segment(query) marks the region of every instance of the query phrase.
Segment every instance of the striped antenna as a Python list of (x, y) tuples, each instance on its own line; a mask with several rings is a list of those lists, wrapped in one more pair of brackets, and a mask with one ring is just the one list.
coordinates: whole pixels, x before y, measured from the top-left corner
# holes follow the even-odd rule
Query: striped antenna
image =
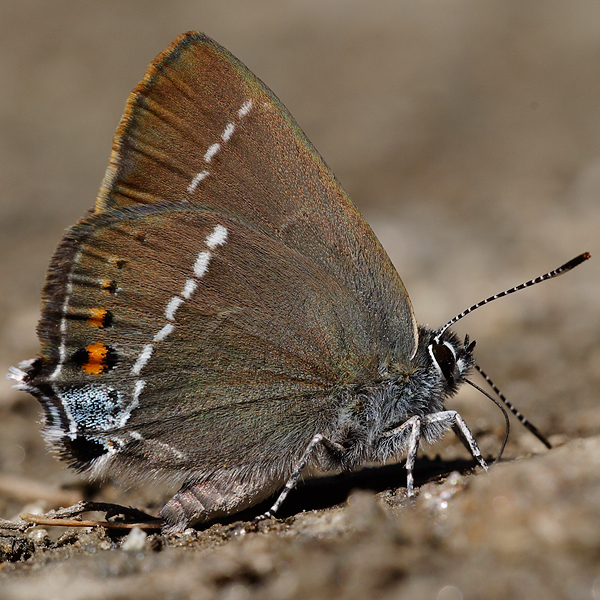
[[(480, 307), (493, 301), (543, 281), (551, 279), (564, 273), (574, 268), (591, 257), (591, 253), (585, 252), (556, 269), (545, 274), (497, 294), (475, 304), (468, 308), (452, 319), (439, 330), (435, 338), (435, 342), (438, 343), (443, 333), (456, 322)], [(513, 413), (515, 411), (507, 404)]]
[[(508, 409), (512, 412), (522, 425), (526, 428), (544, 444), (548, 449), (552, 448), (551, 444), (543, 434), (525, 417), (520, 413), (517, 409), (503, 394), (479, 365), (475, 363), (475, 368), (482, 376), (488, 384)], [(504, 444), (502, 449), (504, 449)]]

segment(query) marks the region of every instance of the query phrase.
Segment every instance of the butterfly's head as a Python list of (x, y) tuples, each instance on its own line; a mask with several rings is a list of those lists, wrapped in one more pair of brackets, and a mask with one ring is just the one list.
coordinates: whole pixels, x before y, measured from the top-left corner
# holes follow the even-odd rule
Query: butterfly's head
[(475, 363), (473, 352), (476, 342), (470, 340), (467, 334), (462, 344), (457, 335), (453, 332), (447, 329), (440, 334), (439, 331), (425, 330), (430, 334), (425, 339), (428, 354), (434, 367), (438, 372), (441, 380), (447, 388), (447, 395), (450, 396), (455, 394), (459, 387), (470, 373)]

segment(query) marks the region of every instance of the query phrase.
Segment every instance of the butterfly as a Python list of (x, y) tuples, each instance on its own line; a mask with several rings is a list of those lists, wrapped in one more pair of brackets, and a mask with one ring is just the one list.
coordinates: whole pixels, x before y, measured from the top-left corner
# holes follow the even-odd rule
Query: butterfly
[(64, 461), (94, 477), (114, 476), (128, 483), (164, 480), (181, 487), (160, 512), (167, 530), (179, 530), (251, 507), (282, 489), (271, 515), (305, 471), (352, 470), (365, 463), (407, 456), (407, 493), (414, 493), (413, 467), (420, 440), (432, 443), (453, 427), (481, 467), (488, 468), (473, 436), (458, 413), (444, 407), (474, 368), (474, 342), (462, 341), (446, 326), (437, 330), (417, 325), (407, 291), (381, 244), (303, 132), (275, 95), (235, 57), (204, 34), (193, 32), (178, 37), (152, 64), (129, 98), (114, 139), (111, 157), (94, 209), (67, 232), (52, 258), (44, 290), (40, 325), (41, 355), (11, 370), (11, 378), (40, 401), (45, 411), (44, 436)]

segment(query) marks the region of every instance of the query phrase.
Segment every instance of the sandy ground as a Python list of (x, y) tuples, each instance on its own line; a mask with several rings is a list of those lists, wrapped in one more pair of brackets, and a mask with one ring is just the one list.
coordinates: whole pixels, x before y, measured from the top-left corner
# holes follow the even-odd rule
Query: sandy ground
[[(471, 462), (452, 436), (425, 452), (419, 466), (420, 495), (413, 504), (405, 499), (403, 469), (394, 465), (353, 476), (314, 481), (294, 493), (282, 512), (283, 520), (264, 523), (256, 530), (244, 523), (222, 523), (175, 539), (152, 535), (122, 547), (123, 538), (101, 531), (48, 531), (19, 536), (0, 531), (0, 591), (3, 599), (70, 598), (435, 598), (441, 600), (484, 598), (600, 599), (600, 410), (598, 399), (600, 372), (600, 247), (600, 4), (587, 0), (517, 3), (502, 1), (407, 2), (402, 0), (273, 2), (99, 1), (94, 3), (30, 0), (0, 7), (0, 278), (0, 371), (35, 355), (40, 291), (49, 258), (63, 231), (92, 206), (108, 160), (111, 138), (128, 95), (152, 58), (182, 31), (201, 29), (237, 55), (277, 93), (330, 165), (383, 242), (408, 289), (419, 321), (437, 326), (475, 301), (553, 268), (585, 250), (597, 255), (571, 274), (485, 308), (461, 322), (456, 330), (478, 339), (477, 358), (504, 392), (558, 446), (549, 453), (515, 422), (505, 461), (486, 474), (466, 475)], [(154, 508), (161, 502), (161, 490), (121, 490), (118, 486), (88, 487), (46, 453), (37, 426), (40, 414), (36, 401), (0, 382), (0, 517), (13, 518), (22, 510), (49, 509), (87, 496)], [(451, 403), (472, 426), (487, 456), (497, 450), (502, 432), (502, 417), (478, 395), (466, 389)]]

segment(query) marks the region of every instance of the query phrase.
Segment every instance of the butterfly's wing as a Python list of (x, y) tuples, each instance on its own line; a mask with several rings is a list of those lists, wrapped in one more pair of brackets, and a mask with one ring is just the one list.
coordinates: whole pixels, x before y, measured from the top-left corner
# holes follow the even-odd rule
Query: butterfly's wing
[[(226, 408), (233, 415), (227, 421), (244, 420), (245, 407), (267, 399), (313, 398), (324, 392), (330, 397), (338, 387), (361, 383), (376, 370), (372, 353), (363, 352), (369, 337), (367, 310), (354, 295), (340, 285), (329, 273), (287, 246), (232, 216), (187, 206), (144, 206), (92, 217), (74, 228), (58, 250), (49, 278), (43, 323), (52, 335), (43, 370), (37, 378), (70, 398), (90, 388), (104, 386), (117, 396), (112, 417), (106, 413), (105, 423), (112, 440), (126, 424), (125, 431), (152, 423), (153, 438), (183, 437), (179, 446), (204, 445), (211, 431), (203, 432), (202, 415), (207, 411)], [(99, 422), (88, 414), (88, 405), (72, 400), (70, 413), (80, 427)], [(165, 469), (183, 467), (167, 455), (155, 464)], [(216, 437), (208, 447), (216, 457)], [(229, 421), (225, 431), (236, 427)], [(196, 465), (191, 451), (189, 461)]]
[(55, 254), (46, 283), (41, 324), (42, 358), (28, 367), (27, 384), (46, 407), (47, 435), (77, 467), (141, 477), (167, 473), (182, 481), (220, 481), (220, 489), (245, 482), (257, 498), (281, 483), (313, 435), (332, 426), (343, 390), (380, 378), (390, 364), (413, 356), (417, 335), (410, 302), (400, 279), (379, 242), (285, 108), (263, 84), (223, 48), (199, 33), (183, 35), (152, 63), (143, 81), (130, 96), (95, 210), (68, 233)]
[(406, 290), (380, 243), (288, 111), (265, 85), (229, 52), (201, 33), (189, 33), (180, 37), (153, 62), (143, 80), (131, 95), (115, 139), (109, 167), (96, 206), (96, 213), (131, 205), (185, 202), (234, 215), (298, 252), (332, 275), (341, 285), (356, 295), (372, 314), (370, 325), (378, 347), (378, 359), (382, 364), (391, 356), (413, 356), (416, 346), (416, 324)]

